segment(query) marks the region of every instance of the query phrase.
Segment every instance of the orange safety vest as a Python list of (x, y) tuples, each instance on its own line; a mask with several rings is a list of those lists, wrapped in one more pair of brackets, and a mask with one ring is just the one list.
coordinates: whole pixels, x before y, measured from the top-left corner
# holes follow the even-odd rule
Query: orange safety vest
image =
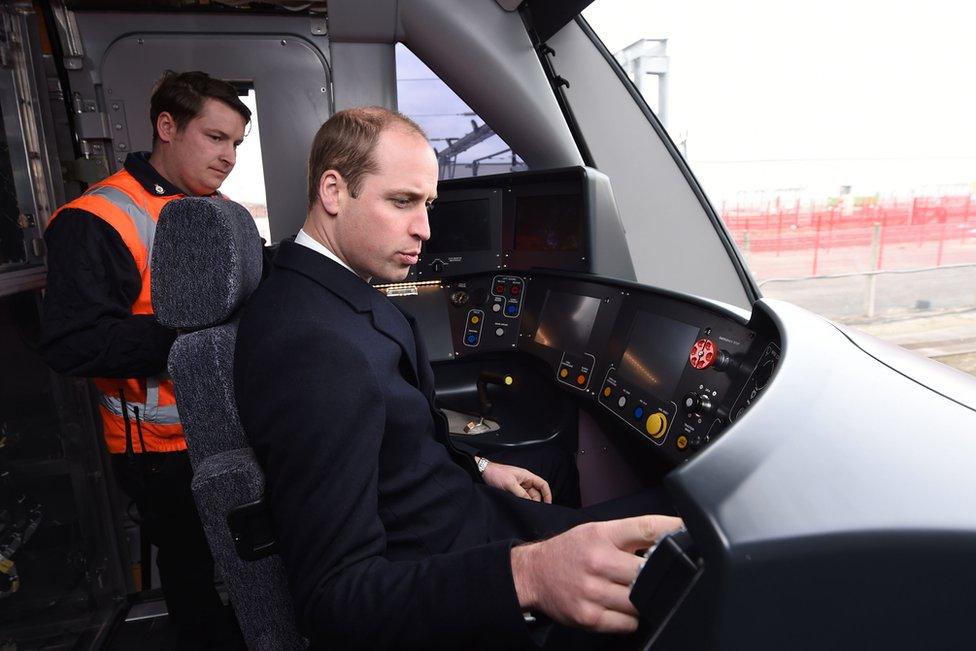
[[(177, 409), (173, 382), (165, 372), (154, 377), (121, 379), (115, 378), (95, 378), (94, 383), (99, 392), (99, 405), (106, 442), (110, 453), (126, 452), (127, 432), (135, 452), (167, 452), (185, 450), (187, 446)], [(52, 217), (49, 224), (65, 209), (74, 208), (84, 210), (103, 220), (116, 230), (131, 253), (141, 276), (141, 291), (131, 307), (132, 314), (153, 314), (150, 286), (150, 266), (156, 223), (164, 204), (186, 195), (156, 196), (149, 193), (127, 170), (123, 169), (91, 187), (81, 196), (61, 207)]]

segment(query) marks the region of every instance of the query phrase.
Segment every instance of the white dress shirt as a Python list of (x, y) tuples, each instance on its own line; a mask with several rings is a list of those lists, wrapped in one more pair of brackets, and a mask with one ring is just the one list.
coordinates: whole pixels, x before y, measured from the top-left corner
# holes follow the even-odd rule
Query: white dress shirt
[(332, 260), (358, 276), (354, 270), (353, 270), (333, 252), (328, 248), (310, 236), (301, 228), (295, 238), (295, 243), (306, 247)]

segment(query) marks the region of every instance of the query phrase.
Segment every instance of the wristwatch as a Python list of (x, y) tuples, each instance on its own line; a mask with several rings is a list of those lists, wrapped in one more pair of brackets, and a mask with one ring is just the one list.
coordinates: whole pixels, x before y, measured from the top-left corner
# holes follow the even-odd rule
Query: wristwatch
[(477, 459), (477, 468), (479, 473), (483, 474), (486, 468), (490, 462), (487, 458), (481, 457)]

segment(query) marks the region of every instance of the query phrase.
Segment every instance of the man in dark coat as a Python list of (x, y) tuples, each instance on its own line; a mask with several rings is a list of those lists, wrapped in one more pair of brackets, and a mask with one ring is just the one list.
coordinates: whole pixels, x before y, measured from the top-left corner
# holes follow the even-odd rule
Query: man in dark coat
[(526, 613), (545, 615), (559, 623), (605, 632), (626, 632), (636, 629), (636, 613), (627, 596), (641, 561), (634, 553), (681, 525), (675, 517), (647, 516), (587, 524), (616, 515), (612, 508), (597, 514), (544, 504), (540, 478), (512, 465), (488, 464), (482, 476), (471, 458), (452, 447), (443, 415), (434, 406), (432, 370), (413, 322), (367, 282), (372, 278), (402, 281), (430, 233), (426, 211), (436, 194), (438, 164), (420, 128), (400, 114), (372, 107), (338, 112), (316, 134), (309, 165), (309, 217), (294, 243), (283, 242), (270, 277), (252, 298), (240, 323), (235, 364), (236, 390), (242, 424), (266, 473), (271, 507), (301, 626), (315, 646), (377, 648), (517, 646), (531, 641)]

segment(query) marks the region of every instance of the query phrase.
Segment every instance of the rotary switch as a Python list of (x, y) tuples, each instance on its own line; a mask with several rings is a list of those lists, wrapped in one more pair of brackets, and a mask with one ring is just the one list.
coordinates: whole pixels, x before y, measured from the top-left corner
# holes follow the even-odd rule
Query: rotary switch
[(713, 405), (709, 396), (705, 394), (699, 394), (691, 391), (684, 398), (684, 406), (687, 413), (692, 414), (706, 414), (712, 410)]

